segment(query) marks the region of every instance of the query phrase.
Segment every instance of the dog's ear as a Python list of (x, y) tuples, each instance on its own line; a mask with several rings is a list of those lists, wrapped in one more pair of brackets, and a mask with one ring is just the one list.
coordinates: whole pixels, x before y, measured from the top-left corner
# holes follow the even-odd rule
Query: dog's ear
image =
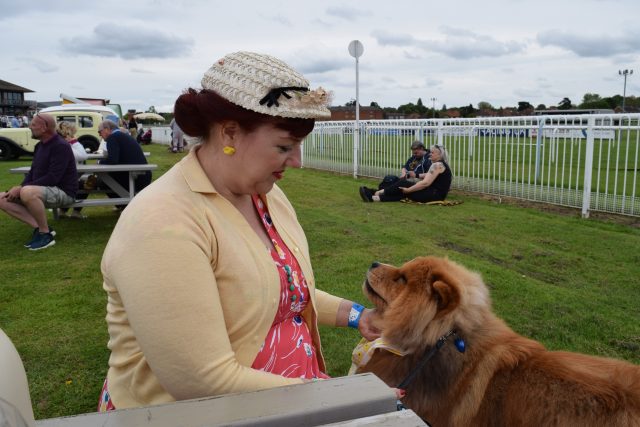
[(432, 285), (434, 291), (434, 295), (437, 301), (437, 312), (435, 316), (436, 319), (445, 315), (454, 310), (459, 305), (460, 297), (459, 290), (454, 286), (442, 280), (436, 280)]

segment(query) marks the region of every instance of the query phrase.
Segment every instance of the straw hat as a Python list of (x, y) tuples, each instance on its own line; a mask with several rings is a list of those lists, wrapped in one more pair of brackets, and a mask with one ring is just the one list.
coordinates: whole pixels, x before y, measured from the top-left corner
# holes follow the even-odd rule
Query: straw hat
[(321, 87), (314, 90), (310, 90), (308, 81), (299, 73), (282, 61), (268, 55), (249, 52), (237, 52), (228, 55), (214, 63), (205, 73), (202, 79), (202, 88), (211, 90), (231, 102), (246, 109), (267, 115), (291, 118), (303, 118), (307, 119), (328, 118), (331, 114), (327, 106), (330, 102), (330, 94)]

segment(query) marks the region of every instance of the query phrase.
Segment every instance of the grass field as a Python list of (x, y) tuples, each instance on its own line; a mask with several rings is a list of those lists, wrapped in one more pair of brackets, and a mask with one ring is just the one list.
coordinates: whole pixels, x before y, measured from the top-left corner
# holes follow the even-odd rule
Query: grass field
[[(481, 273), (490, 289), (495, 311), (520, 333), (539, 340), (551, 349), (564, 349), (625, 359), (640, 364), (640, 228), (611, 221), (579, 218), (578, 212), (562, 213), (498, 203), (494, 200), (455, 193), (450, 196), (465, 203), (453, 207), (361, 203), (357, 187), (374, 182), (305, 169), (288, 171), (281, 185), (291, 200), (306, 231), (318, 287), (365, 304), (360, 287), (366, 270), (373, 260), (398, 264), (420, 255), (447, 256)], [(23, 248), (31, 229), (4, 215), (0, 216), (0, 326), (16, 344), (26, 366), (36, 418), (46, 418), (94, 411), (109, 358), (105, 314), (106, 297), (101, 287), (100, 258), (118, 216), (108, 208), (85, 209), (88, 218), (83, 221), (64, 219), (54, 222), (58, 235), (55, 247), (34, 253)], [(344, 375), (349, 368), (351, 350), (358, 340), (355, 330), (322, 328), (321, 333), (330, 375)], [(180, 157), (167, 152), (165, 146), (150, 145), (150, 162), (160, 165), (156, 178)], [(6, 173), (10, 168), (31, 163), (25, 160), (0, 163), (0, 189), (19, 183), (20, 177)], [(189, 259), (175, 258), (177, 268), (189, 269)]]

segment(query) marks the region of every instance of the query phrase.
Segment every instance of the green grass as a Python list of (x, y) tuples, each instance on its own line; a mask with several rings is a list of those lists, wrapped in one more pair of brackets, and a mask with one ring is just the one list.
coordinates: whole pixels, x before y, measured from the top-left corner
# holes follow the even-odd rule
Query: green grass
[[(365, 204), (358, 199), (358, 186), (374, 182), (305, 169), (288, 171), (281, 185), (290, 198), (307, 233), (318, 287), (365, 304), (360, 287), (366, 270), (373, 260), (399, 264), (416, 256), (432, 254), (449, 257), (482, 273), (491, 291), (495, 311), (518, 332), (543, 342), (549, 348), (571, 350), (640, 362), (640, 228), (611, 221), (580, 219), (578, 213), (560, 214), (454, 193), (451, 197), (465, 202), (453, 207), (408, 205), (403, 203)], [(58, 233), (55, 247), (34, 253), (21, 247), (31, 234), (28, 227), (4, 215), (0, 216), (0, 278), (0, 327), (11, 337), (26, 366), (36, 418), (46, 418), (94, 411), (109, 357), (106, 345), (108, 338), (104, 319), (106, 300), (101, 281), (100, 264), (101, 254), (118, 217), (108, 208), (85, 209), (89, 218), (83, 221), (64, 219), (53, 223)], [(323, 348), (331, 376), (343, 375), (349, 370), (351, 350), (359, 338), (354, 330), (322, 328)], [(180, 157), (166, 152), (166, 147), (150, 145), (151, 161), (165, 171)], [(20, 182), (20, 177), (6, 173), (12, 167), (29, 164), (28, 158), (20, 161), (0, 163), (0, 189)], [(180, 268), (189, 268), (189, 260), (181, 260)]]

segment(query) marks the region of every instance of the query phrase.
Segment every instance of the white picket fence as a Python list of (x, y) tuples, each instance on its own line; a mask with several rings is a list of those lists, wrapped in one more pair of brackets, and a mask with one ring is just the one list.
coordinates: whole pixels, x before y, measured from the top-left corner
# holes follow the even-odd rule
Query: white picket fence
[(381, 178), (385, 175), (397, 173), (410, 153), (410, 143), (418, 139), (426, 145), (443, 144), (449, 153), (449, 163), (454, 175), (453, 188), (468, 191), (505, 196), (572, 207), (581, 209), (583, 217), (588, 217), (590, 211), (599, 211), (640, 217), (640, 199), (637, 194), (640, 184), (640, 114), (613, 114), (609, 115), (564, 115), (488, 118), (360, 121), (357, 133), (354, 121), (317, 122), (313, 131), (306, 139), (303, 146), (303, 166), (361, 177)]

